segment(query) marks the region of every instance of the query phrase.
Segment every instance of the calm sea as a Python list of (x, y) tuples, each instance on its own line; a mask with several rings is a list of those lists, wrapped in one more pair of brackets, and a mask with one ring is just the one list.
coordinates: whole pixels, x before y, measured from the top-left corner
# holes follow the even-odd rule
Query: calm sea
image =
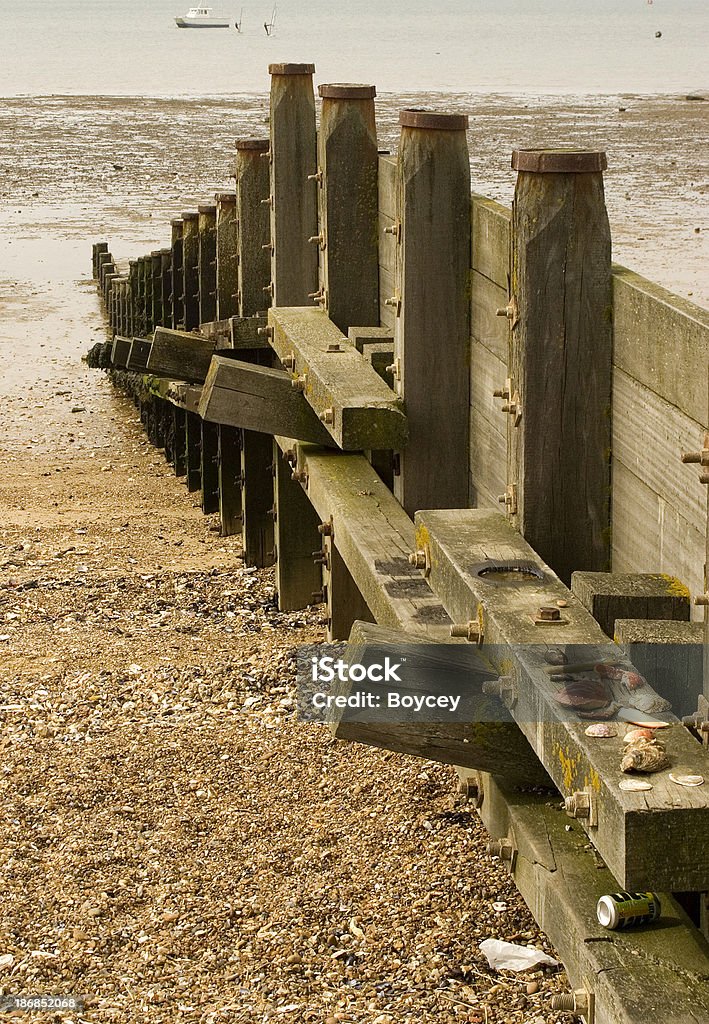
[(496, 0), (387, 0), (305, 0), (277, 0), (273, 35), (267, 37), (262, 25), (274, 14), (271, 0), (212, 0), (216, 13), (242, 19), (243, 30), (178, 30), (173, 17), (185, 13), (191, 0), (2, 0), (3, 30), (0, 46), (0, 96), (60, 94), (182, 96), (225, 95), (268, 90), (267, 63), (282, 60), (315, 62), (318, 81), (368, 81), (389, 92), (426, 91), (541, 93), (684, 93), (709, 87), (709, 3), (705, 0)]

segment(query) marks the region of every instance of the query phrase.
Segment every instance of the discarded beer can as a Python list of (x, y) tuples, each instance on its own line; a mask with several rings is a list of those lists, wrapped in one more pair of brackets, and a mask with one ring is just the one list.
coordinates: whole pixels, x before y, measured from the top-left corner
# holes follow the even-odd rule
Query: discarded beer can
[(628, 892), (622, 892), (602, 896), (599, 900), (597, 906), (597, 917), (600, 924), (607, 929), (613, 930), (639, 926), (653, 922), (659, 918), (661, 913), (661, 904), (658, 896), (651, 892), (632, 893)]

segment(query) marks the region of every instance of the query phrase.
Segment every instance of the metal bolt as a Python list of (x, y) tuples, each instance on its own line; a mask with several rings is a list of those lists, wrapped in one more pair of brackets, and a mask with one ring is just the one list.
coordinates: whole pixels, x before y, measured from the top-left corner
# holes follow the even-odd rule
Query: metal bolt
[(329, 343), (326, 350), (328, 352), (339, 352), (343, 351), (339, 343)]
[(418, 569), (425, 569), (427, 564), (426, 552), (422, 548), (409, 555), (409, 564)]
[(482, 639), (482, 632), (479, 624), (477, 620), (472, 620), (467, 623), (459, 624), (455, 624), (450, 627), (450, 633), (451, 637), (457, 637), (464, 638), (472, 642), (481, 643)]
[(274, 292), (274, 285), (271, 281), (268, 285), (263, 287), (262, 290), (267, 293), (273, 296)]
[(510, 861), (512, 860), (514, 849), (513, 843), (508, 837), (498, 839), (489, 841), (487, 845), (487, 853), (491, 856), (499, 857), (501, 860)]
[(501, 407), (501, 411), (512, 414), (516, 414), (517, 410), (517, 406), (515, 402), (509, 401), (504, 403)]
[(329, 559), (328, 554), (325, 550), (320, 550), (312, 553), (313, 561), (317, 564), (323, 565), (327, 568), (329, 568)]
[(314, 244), (318, 244), (321, 248), (325, 249), (325, 240), (324, 233), (320, 232), (319, 234), (312, 236), (308, 237), (308, 242)]
[(704, 593), (695, 597), (694, 602), (694, 606), (705, 606), (709, 605), (709, 593)]
[(327, 587), (324, 585), (320, 591), (313, 592), (311, 595), (311, 600), (313, 604), (327, 603)]
[(308, 181), (317, 181), (320, 185), (323, 180), (323, 174), (322, 169), (319, 168), (314, 174), (310, 174), (306, 177)]
[(305, 375), (294, 378), (291, 381), (291, 387), (295, 390), (301, 391), (301, 392), (305, 390), (307, 379)]
[(263, 151), (259, 154), (260, 158), (269, 159), (270, 159), (271, 155), (271, 153), (270, 149), (268, 150)]
[(273, 326), (266, 326), (257, 328), (257, 334), (268, 337), (273, 337), (274, 331)]
[(277, 510), (275, 506), (273, 506), (269, 511), (268, 509), (267, 515), (272, 518), (274, 522), (277, 520)]
[(388, 234), (394, 235), (398, 235), (400, 226), (398, 222), (394, 224), (386, 227), (385, 227), (383, 233)]
[(505, 399), (510, 399), (510, 392), (508, 386), (504, 386), (504, 387), (493, 390), (493, 397)]
[(285, 355), (281, 360), (283, 367), (287, 370), (294, 370), (296, 361), (295, 354), (291, 353), (290, 355)]
[(564, 809), (569, 816), (575, 818), (589, 818), (591, 815), (591, 802), (590, 793), (583, 791), (578, 791), (565, 798), (564, 803)]
[(547, 606), (543, 606), (538, 609), (537, 618), (546, 621), (557, 621), (562, 617), (558, 607)]
[(308, 297), (312, 299), (317, 302), (320, 302), (324, 297), (324, 292), (322, 288), (317, 291), (312, 293), (308, 293)]
[(274, 246), (272, 242), (268, 243), (264, 244), (260, 247), (264, 250), (267, 250), (273, 252)]
[(509, 319), (513, 319), (515, 312), (514, 306), (510, 303), (508, 306), (499, 308), (496, 309), (496, 316), (505, 317)]
[(333, 532), (333, 524), (331, 520), (320, 523), (318, 527), (319, 533), (324, 536), (332, 536)]
[(323, 423), (328, 424), (334, 424), (334, 410), (331, 408), (327, 408), (321, 413), (319, 418)]
[(681, 458), (681, 462), (685, 464), (699, 464), (703, 466), (709, 465), (709, 449), (704, 449), (700, 451), (682, 453)]
[(291, 479), (298, 482), (305, 484), (308, 478), (307, 474), (304, 470), (295, 468), (291, 475)]
[(563, 993), (552, 996), (551, 1003), (551, 1010), (570, 1012), (577, 1016), (583, 1016), (587, 1019), (587, 1024), (592, 1024), (594, 1007), (594, 998), (592, 994), (582, 989), (571, 993)]
[(490, 680), (483, 682), (482, 687), (483, 694), (502, 698), (514, 692), (513, 682), (512, 677), (504, 676), (494, 680)]
[(268, 205), (272, 207), (273, 205), (273, 197), (271, 194), (270, 196), (260, 201), (262, 205)]

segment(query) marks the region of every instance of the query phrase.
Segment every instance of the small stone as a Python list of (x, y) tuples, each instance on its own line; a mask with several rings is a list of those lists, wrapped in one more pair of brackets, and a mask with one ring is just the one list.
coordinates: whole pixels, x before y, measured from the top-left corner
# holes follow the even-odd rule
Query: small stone
[(538, 992), (540, 987), (538, 981), (532, 981), (527, 984), (526, 989), (527, 994), (530, 995), (534, 994)]

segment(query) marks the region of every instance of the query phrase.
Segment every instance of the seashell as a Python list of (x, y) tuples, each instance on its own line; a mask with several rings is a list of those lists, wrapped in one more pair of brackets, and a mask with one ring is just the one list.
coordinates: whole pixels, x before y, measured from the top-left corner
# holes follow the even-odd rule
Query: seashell
[(587, 736), (598, 738), (616, 737), (618, 733), (617, 727), (615, 725), (604, 722), (599, 722), (588, 726), (584, 731)]
[(622, 673), (621, 680), (624, 686), (631, 692), (645, 687), (648, 685), (646, 680), (639, 673), (632, 671), (627, 671)]
[(626, 733), (624, 737), (624, 743), (635, 743), (640, 740), (654, 740), (654, 733), (652, 729), (646, 728), (635, 728)]
[(619, 680), (625, 672), (627, 670), (615, 664), (604, 662), (599, 662), (594, 667), (596, 673), (603, 678), (615, 680)]
[(560, 690), (555, 696), (556, 701), (563, 706), (568, 708), (589, 711), (606, 706), (610, 701), (610, 696), (607, 687), (601, 680), (588, 679), (569, 683)]
[(545, 652), (544, 657), (545, 662), (549, 665), (557, 666), (566, 665), (568, 661), (568, 658), (564, 651), (559, 648), (553, 648)]
[(670, 762), (665, 749), (661, 744), (654, 741), (639, 741), (629, 745), (621, 761), (620, 769), (624, 772), (630, 772), (635, 771), (649, 773), (657, 772), (669, 767)]
[(606, 707), (592, 711), (577, 711), (577, 714), (580, 718), (598, 720), (598, 719), (607, 720), (614, 717), (619, 708), (619, 704), (612, 702)]
[(671, 710), (672, 706), (670, 702), (660, 696), (650, 689), (646, 692), (642, 691), (634, 693), (630, 701), (631, 705), (641, 711), (649, 713), (662, 713), (660, 712)]
[(645, 791), (653, 789), (652, 784), (644, 780), (633, 778), (626, 779), (622, 779), (617, 786), (623, 791), (634, 792)]
[(669, 777), (672, 782), (678, 785), (686, 787), (694, 787), (702, 785), (705, 781), (703, 776), (699, 775), (682, 775), (673, 773), (669, 773)]
[(641, 713), (637, 710), (629, 707), (620, 707), (617, 712), (617, 716), (620, 721), (624, 721), (642, 728), (654, 729), (669, 728), (670, 723)]

